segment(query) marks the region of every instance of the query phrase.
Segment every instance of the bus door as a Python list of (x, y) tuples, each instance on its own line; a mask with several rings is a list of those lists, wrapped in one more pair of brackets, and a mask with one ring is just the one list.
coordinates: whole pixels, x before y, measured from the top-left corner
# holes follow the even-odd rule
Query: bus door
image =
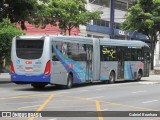
[(93, 79), (93, 72), (92, 67), (93, 69), (92, 63), (92, 59), (93, 55), (92, 57), (93, 53), (93, 46), (91, 45), (86, 45), (86, 73), (85, 77), (86, 81), (89, 80), (89, 81)]
[(145, 49), (144, 52), (144, 63), (143, 61), (144, 65), (144, 72), (143, 76), (145, 77), (149, 77), (149, 71), (150, 61), (150, 57), (149, 50), (144, 48)]
[(118, 67), (117, 72), (118, 70), (117, 75), (117, 79), (123, 79), (124, 77), (124, 48), (118, 47), (117, 50), (117, 55), (118, 63)]

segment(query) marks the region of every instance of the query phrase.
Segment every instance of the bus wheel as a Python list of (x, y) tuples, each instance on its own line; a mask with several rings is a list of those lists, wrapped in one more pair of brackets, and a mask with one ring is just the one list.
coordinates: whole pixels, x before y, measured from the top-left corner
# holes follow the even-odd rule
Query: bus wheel
[(141, 69), (138, 73), (137, 81), (140, 81), (142, 77), (142, 73)]
[(46, 85), (47, 84), (37, 83), (31, 83), (31, 86), (36, 89), (43, 89)]
[(66, 88), (69, 89), (72, 87), (73, 81), (73, 76), (70, 74), (69, 74), (67, 79), (67, 83)]
[(111, 84), (115, 82), (115, 74), (112, 70), (109, 76), (109, 84)]

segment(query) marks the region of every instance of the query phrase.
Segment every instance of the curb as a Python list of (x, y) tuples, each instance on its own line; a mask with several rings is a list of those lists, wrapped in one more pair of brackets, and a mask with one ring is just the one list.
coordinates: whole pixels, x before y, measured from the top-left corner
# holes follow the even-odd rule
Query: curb
[(0, 73), (0, 75), (11, 75), (8, 73)]
[(149, 74), (152, 75), (160, 75), (160, 70), (156, 69), (152, 70), (150, 70)]
[(10, 78), (10, 74), (8, 73), (0, 73), (0, 83), (10, 83), (11, 82)]

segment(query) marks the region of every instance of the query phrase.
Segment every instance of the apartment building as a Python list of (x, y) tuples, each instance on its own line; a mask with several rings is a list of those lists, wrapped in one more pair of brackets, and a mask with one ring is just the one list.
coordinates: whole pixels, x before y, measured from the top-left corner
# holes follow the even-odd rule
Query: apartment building
[[(103, 11), (103, 14), (102, 14), (100, 19), (95, 19), (90, 21), (90, 23), (86, 26), (80, 26), (79, 29), (79, 35), (84, 36), (92, 37), (109, 38), (110, 36), (110, 0), (87, 0), (87, 4), (86, 6), (89, 11)], [(136, 30), (135, 30), (131, 32), (127, 32), (120, 29), (120, 23), (124, 21), (125, 20), (124, 16), (128, 13), (128, 8), (129, 8), (137, 1), (135, 0), (114, 0), (115, 4), (114, 21), (114, 38), (119, 39), (124, 39), (131, 40), (131, 39), (144, 41), (144, 42), (148, 43), (149, 46), (150, 44), (148, 37), (145, 35), (140, 33)], [(155, 49), (154, 66), (160, 66), (160, 49), (159, 40), (158, 42)], [(159, 37), (158, 39), (160, 39)]]
[[(79, 35), (93, 37), (104, 37), (109, 38), (110, 36), (110, 5), (110, 0), (87, 0), (87, 4), (86, 6), (89, 11), (103, 11), (103, 14), (102, 14), (100, 19), (97, 19), (91, 20), (90, 24), (89, 24), (86, 26), (80, 26), (80, 31)], [(145, 41), (147, 41), (148, 38), (144, 35), (137, 32), (139, 31), (136, 30), (132, 32), (128, 32), (128, 33), (120, 29), (120, 23), (124, 21), (125, 20), (124, 15), (128, 13), (128, 8), (129, 8), (133, 5), (134, 1), (133, 3), (134, 0), (114, 0), (115, 4), (115, 8), (114, 25), (114, 38), (119, 39), (135, 39)]]

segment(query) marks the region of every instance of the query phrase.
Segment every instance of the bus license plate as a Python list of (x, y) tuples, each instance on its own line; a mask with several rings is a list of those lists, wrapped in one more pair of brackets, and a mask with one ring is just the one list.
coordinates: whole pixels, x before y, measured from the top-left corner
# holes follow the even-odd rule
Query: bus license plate
[(33, 71), (33, 68), (31, 67), (25, 67), (25, 71)]

